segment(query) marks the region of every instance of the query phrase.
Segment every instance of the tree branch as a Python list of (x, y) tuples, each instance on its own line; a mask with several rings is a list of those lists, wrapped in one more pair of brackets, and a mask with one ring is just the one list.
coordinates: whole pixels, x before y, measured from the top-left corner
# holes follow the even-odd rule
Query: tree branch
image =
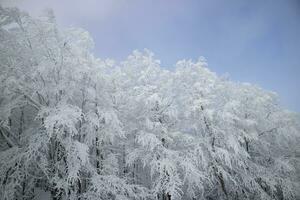
[(10, 148), (15, 146), (19, 146), (17, 145), (13, 142), (12, 141), (4, 132), (2, 127), (0, 127), (0, 132), (3, 136), (6, 141), (6, 142)]
[(264, 135), (266, 133), (270, 133), (278, 128), (279, 127), (274, 127), (276, 128), (273, 128), (269, 130), (264, 131), (258, 134), (260, 136)]

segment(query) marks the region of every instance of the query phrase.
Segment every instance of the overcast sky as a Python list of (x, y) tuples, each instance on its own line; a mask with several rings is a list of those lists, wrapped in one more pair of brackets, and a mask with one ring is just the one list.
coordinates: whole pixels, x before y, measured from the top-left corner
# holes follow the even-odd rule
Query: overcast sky
[[(147, 48), (154, 52), (165, 68), (172, 69), (178, 59), (189, 58), (196, 60), (199, 56), (203, 56), (208, 60), (209, 68), (221, 75), (227, 72), (234, 81), (255, 83), (264, 88), (278, 93), (284, 107), (300, 112), (300, 0), (294, 0), (211, 0), (97, 0), (17, 0), (15, 4), (36, 16), (44, 7), (52, 8), (56, 14), (58, 23), (63, 26), (71, 26), (82, 27), (89, 31), (93, 38), (95, 43), (94, 53), (99, 57), (120, 60), (124, 59), (135, 49), (142, 49)], [(12, 0), (0, 0), (6, 4), (12, 4)]]

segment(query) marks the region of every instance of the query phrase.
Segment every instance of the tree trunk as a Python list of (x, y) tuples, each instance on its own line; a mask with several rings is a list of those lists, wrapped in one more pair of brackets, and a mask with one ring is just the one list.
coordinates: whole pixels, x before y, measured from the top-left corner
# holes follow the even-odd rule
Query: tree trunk
[(228, 196), (225, 186), (225, 185), (222, 173), (218, 174), (217, 176), (221, 185), (221, 188), (226, 197)]
[(22, 133), (23, 133), (24, 119), (24, 112), (22, 107), (21, 109), (20, 118), (19, 131), (18, 130), (19, 134), (18, 136), (20, 137), (18, 138), (19, 140), (20, 141)]
[(127, 172), (126, 161), (126, 148), (124, 143), (123, 148), (123, 176), (125, 177), (128, 171)]
[(167, 194), (166, 198), (167, 196), (166, 200), (171, 200), (171, 196), (168, 192)]
[(247, 152), (249, 152), (249, 141), (245, 138), (247, 137), (244, 137), (246, 149)]
[(97, 136), (96, 138), (96, 165), (97, 173), (100, 174), (100, 164), (99, 157), (100, 153), (99, 146), (99, 140)]

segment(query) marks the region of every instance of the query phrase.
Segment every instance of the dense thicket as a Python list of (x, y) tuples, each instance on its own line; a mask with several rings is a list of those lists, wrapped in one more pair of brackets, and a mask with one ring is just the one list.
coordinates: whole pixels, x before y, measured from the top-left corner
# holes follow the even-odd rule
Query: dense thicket
[(93, 42), (86, 31), (74, 28), (61, 30), (57, 27), (52, 12), (48, 12), (41, 18), (35, 19), (15, 8), (0, 8), (0, 184), (0, 199), (7, 200), (18, 199), (41, 199), (48, 195), (54, 200), (67, 199), (121, 199), (158, 199), (162, 200), (179, 199), (294, 199), (299, 198), (299, 133), (300, 129), (299, 116), (284, 110), (278, 105), (276, 95), (249, 84), (234, 83), (209, 71), (203, 58), (195, 62), (184, 60), (178, 62), (174, 71), (165, 70), (148, 50), (141, 52), (135, 51), (124, 62), (118, 63), (111, 60), (102, 60), (95, 58), (91, 52)]

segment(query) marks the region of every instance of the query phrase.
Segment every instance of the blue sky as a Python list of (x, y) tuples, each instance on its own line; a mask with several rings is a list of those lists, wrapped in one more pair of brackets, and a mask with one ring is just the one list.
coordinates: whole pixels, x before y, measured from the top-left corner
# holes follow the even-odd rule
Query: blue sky
[(51, 7), (56, 14), (58, 23), (64, 26), (79, 26), (89, 31), (95, 42), (95, 54), (102, 58), (110, 58), (121, 60), (125, 58), (135, 49), (142, 49), (147, 48), (154, 52), (165, 68), (172, 69), (177, 60), (185, 58), (196, 59), (202, 55), (208, 60), (209, 68), (219, 74), (230, 73), (230, 80), (257, 84), (265, 89), (277, 92), (284, 107), (296, 111), (300, 112), (300, 0), (253, 0), (249, 1), (243, 0), (132, 0), (55, 0), (49, 1), (27, 0), (16, 0), (18, 5), (34, 14), (38, 13), (45, 7)]

